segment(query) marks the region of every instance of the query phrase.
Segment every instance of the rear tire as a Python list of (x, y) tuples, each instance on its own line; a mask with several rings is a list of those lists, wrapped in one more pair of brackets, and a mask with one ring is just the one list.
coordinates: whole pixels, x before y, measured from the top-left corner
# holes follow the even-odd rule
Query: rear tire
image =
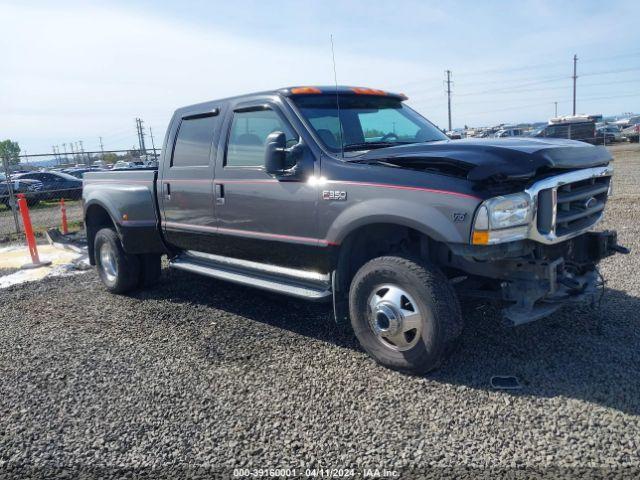
[(140, 279), (140, 259), (135, 255), (128, 254), (123, 250), (122, 245), (116, 231), (110, 228), (103, 228), (97, 232), (94, 242), (95, 261), (101, 281), (110, 292), (119, 294), (129, 292), (138, 286)]
[(463, 325), (458, 299), (448, 280), (438, 268), (423, 260), (397, 256), (387, 256), (373, 259), (360, 268), (352, 280), (349, 297), (351, 323), (356, 336), (367, 353), (380, 364), (392, 369), (422, 374), (437, 368), (459, 339)]

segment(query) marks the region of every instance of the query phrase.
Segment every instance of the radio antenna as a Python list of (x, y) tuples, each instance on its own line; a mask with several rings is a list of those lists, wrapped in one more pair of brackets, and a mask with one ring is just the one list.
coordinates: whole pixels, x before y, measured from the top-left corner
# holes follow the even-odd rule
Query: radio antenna
[(344, 136), (341, 119), (340, 108), (340, 103), (339, 98), (337, 77), (335, 57), (333, 37), (331, 33), (330, 37), (332, 57), (333, 68), (336, 100), (336, 103), (338, 118), (340, 141), (341, 156), (344, 160)]

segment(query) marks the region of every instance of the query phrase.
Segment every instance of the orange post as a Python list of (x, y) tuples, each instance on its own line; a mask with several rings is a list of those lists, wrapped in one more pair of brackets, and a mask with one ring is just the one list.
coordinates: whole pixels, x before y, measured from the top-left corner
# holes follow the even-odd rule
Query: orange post
[(60, 205), (62, 222), (62, 233), (66, 235), (67, 233), (68, 235), (68, 228), (66, 210), (64, 199), (63, 197), (60, 201)]
[(35, 237), (33, 231), (28, 208), (26, 199), (24, 194), (17, 194), (19, 210), (21, 214), (27, 242), (33, 264), (41, 264), (39, 257)]

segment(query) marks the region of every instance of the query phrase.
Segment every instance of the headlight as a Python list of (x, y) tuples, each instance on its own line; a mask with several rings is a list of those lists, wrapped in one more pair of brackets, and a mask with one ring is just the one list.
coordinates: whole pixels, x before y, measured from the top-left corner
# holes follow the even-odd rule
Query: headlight
[(472, 244), (485, 245), (508, 242), (528, 237), (528, 231), (532, 216), (532, 204), (530, 196), (526, 192), (504, 196), (500, 196), (484, 201), (480, 206), (476, 214), (472, 235)]

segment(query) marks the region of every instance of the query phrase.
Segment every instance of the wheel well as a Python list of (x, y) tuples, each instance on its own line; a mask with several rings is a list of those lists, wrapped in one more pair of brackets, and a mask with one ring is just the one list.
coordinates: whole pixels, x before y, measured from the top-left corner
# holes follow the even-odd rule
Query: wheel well
[(88, 207), (85, 216), (85, 223), (87, 234), (87, 241), (89, 260), (92, 266), (95, 264), (94, 257), (94, 242), (96, 234), (100, 229), (108, 227), (116, 229), (113, 221), (106, 209), (99, 205), (95, 204)]
[(349, 234), (342, 243), (339, 253), (336, 267), (335, 286), (336, 291), (344, 295), (348, 293), (351, 280), (360, 267), (373, 258), (394, 253), (403, 253), (418, 257), (426, 258), (429, 251), (429, 246), (432, 240), (422, 232), (402, 225), (385, 223), (377, 223), (360, 227)]

